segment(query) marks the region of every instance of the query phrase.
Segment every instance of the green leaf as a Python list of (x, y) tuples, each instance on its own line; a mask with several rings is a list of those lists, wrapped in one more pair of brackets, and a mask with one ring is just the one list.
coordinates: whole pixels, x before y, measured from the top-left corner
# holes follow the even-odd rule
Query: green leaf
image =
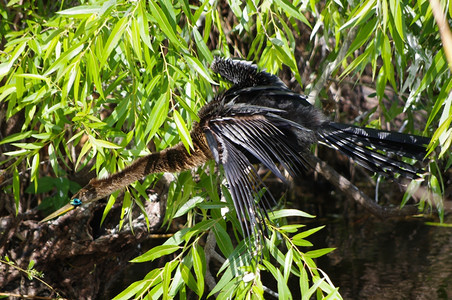
[(191, 198), (180, 207), (173, 217), (174, 218), (176, 218), (181, 216), (185, 214), (199, 203), (203, 202), (205, 200), (204, 198), (199, 196), (194, 196), (196, 197)]
[(181, 139), (188, 153), (189, 151), (190, 153), (190, 149), (193, 149), (193, 143), (191, 138), (190, 133), (183, 119), (177, 110), (176, 109), (173, 113), (175, 123)]
[(26, 41), (28, 40), (26, 40), (22, 42), (17, 46), (16, 45), (15, 49), (11, 55), (11, 58), (8, 63), (4, 63), (0, 64), (0, 79), (9, 72), (11, 68), (14, 64), (15, 62), (25, 49), (27, 44)]
[(232, 284), (239, 281), (241, 279), (237, 276), (234, 276), (232, 272), (232, 266), (229, 266), (225, 271), (222, 276), (220, 280), (219, 280), (214, 288), (209, 294), (207, 298), (208, 298), (221, 291), (225, 289), (225, 288), (228, 284)]
[(337, 248), (323, 248), (325, 249), (321, 249), (309, 251), (305, 253), (305, 255), (311, 258), (317, 258), (331, 252), (335, 250)]
[(57, 12), (57, 14), (65, 15), (69, 15), (73, 16), (78, 15), (83, 15), (99, 13), (102, 8), (102, 6), (98, 5), (81, 5), (75, 7), (64, 10)]
[(196, 27), (194, 27), (193, 30), (193, 34), (194, 40), (196, 44), (198, 51), (202, 57), (204, 57), (209, 63), (213, 61), (213, 56)]
[(357, 8), (350, 16), (349, 20), (338, 29), (340, 31), (353, 26), (356, 26), (367, 20), (373, 9), (375, 9), (376, 1), (377, 0), (367, 0), (366, 2), (362, 3), (358, 6), (356, 6)]
[(301, 276), (299, 277), (300, 279), (300, 288), (301, 294), (303, 299), (309, 299), (310, 297), (310, 295), (308, 295), (309, 285), (309, 281), (308, 277), (307, 272), (303, 264), (300, 263), (299, 266)]
[(291, 248), (287, 251), (284, 263), (284, 269), (283, 277), (286, 284), (287, 284), (292, 266), (293, 260), (293, 248)]
[(215, 224), (213, 229), (216, 239), (217, 244), (220, 250), (223, 254), (225, 257), (229, 257), (232, 253), (234, 250), (233, 244), (231, 239), (226, 231), (223, 227), (220, 222)]
[(162, 298), (165, 299), (169, 294), (169, 288), (171, 281), (172, 278), (171, 275), (174, 269), (178, 266), (179, 262), (178, 260), (174, 260), (166, 263), (162, 273), (163, 280), (162, 285), (162, 289), (164, 297)]
[(206, 269), (205, 253), (199, 245), (193, 245), (191, 252), (192, 253), (193, 261), (193, 269), (195, 273), (196, 277), (198, 296), (202, 296), (204, 292), (204, 283), (205, 281), (204, 276)]
[(145, 2), (143, 2), (139, 1), (139, 6), (137, 20), (138, 26), (141, 39), (148, 48), (152, 50), (152, 44), (150, 40), (149, 28), (148, 21), (145, 14), (144, 10)]
[(16, 216), (17, 216), (19, 211), (20, 197), (20, 177), (17, 168), (13, 168), (13, 193), (15, 202), (16, 210)]
[(278, 219), (288, 217), (300, 217), (311, 218), (315, 218), (315, 216), (296, 209), (283, 209), (275, 211), (274, 211), (269, 214), (269, 217), (271, 221)]
[(384, 72), (388, 81), (391, 82), (392, 85), (395, 90), (397, 90), (397, 85), (395, 81), (393, 64), (392, 63), (392, 50), (390, 44), (389, 39), (387, 35), (385, 35), (383, 39), (382, 55)]
[(213, 219), (208, 219), (210, 220), (205, 220), (198, 223), (190, 229), (188, 233), (186, 235), (185, 239), (188, 240), (194, 235), (197, 235), (201, 233), (207, 232), (207, 230), (208, 230), (217, 223), (217, 220)]
[(142, 262), (151, 261), (155, 259), (172, 253), (180, 249), (181, 249), (181, 247), (176, 245), (160, 245), (151, 249), (142, 255), (136, 258), (131, 260), (130, 262), (134, 262), (134, 263), (138, 262)]
[(127, 300), (131, 298), (141, 290), (149, 284), (147, 280), (140, 280), (142, 281), (137, 281), (128, 286), (128, 287), (119, 294), (112, 299), (114, 300)]
[(218, 85), (217, 84), (211, 77), (208, 72), (206, 72), (205, 68), (198, 59), (192, 56), (188, 55), (184, 55), (184, 57), (186, 60), (189, 66), (192, 68), (210, 83), (214, 85)]
[(150, 11), (156, 20), (159, 30), (160, 28), (163, 32), (173, 44), (179, 48), (186, 48), (179, 39), (178, 34), (175, 28), (171, 25), (163, 11), (157, 3), (153, 1), (149, 1)]
[(38, 174), (39, 168), (40, 156), (38, 151), (33, 157), (31, 169), (31, 182), (32, 180), (35, 184), (35, 189), (37, 186)]
[(122, 147), (108, 141), (96, 139), (94, 137), (90, 136), (90, 142), (91, 142), (93, 146), (101, 148), (114, 149), (118, 149), (122, 148)]
[(84, 46), (84, 41), (80, 41), (82, 42), (76, 43), (70, 47), (67, 51), (63, 52), (58, 58), (47, 70), (44, 74), (44, 76), (48, 76), (55, 72), (56, 70), (63, 69), (66, 65), (67, 61), (71, 59), (80, 53), (83, 49), (85, 45)]
[(94, 55), (93, 50), (92, 52), (90, 48), (87, 55), (88, 57), (88, 61), (86, 66), (89, 73), (93, 81), (97, 91), (102, 99), (105, 99), (101, 82), (99, 67), (97, 63), (96, 58)]
[(118, 21), (111, 32), (107, 41), (104, 46), (104, 50), (103, 51), (102, 56), (100, 59), (100, 68), (102, 68), (105, 63), (113, 50), (117, 47), (119, 41), (122, 37), (122, 35), (128, 24), (128, 20), (127, 16), (125, 16)]
[(293, 241), (292, 241), (294, 245), (302, 247), (312, 247), (313, 245), (312, 243), (304, 239), (298, 238), (300, 239), (293, 239)]
[(402, 14), (402, 11), (401, 2), (396, 0), (390, 0), (390, 8), (393, 19), (394, 20), (396, 29), (399, 35), (404, 42), (405, 40), (405, 27), (404, 18)]
[(170, 91), (166, 91), (168, 92), (163, 93), (157, 101), (154, 106), (149, 117), (147, 126), (150, 126), (150, 130), (149, 137), (153, 137), (168, 116), (169, 104), (169, 95)]
[(294, 17), (302, 22), (311, 28), (312, 28), (311, 25), (305, 16), (299, 12), (299, 10), (290, 2), (286, 0), (275, 0), (276, 3), (281, 7), (282, 7), (289, 17)]
[(190, 256), (186, 256), (183, 261), (180, 265), (182, 279), (184, 280), (185, 284), (199, 296), (201, 296), (198, 287), (197, 283), (194, 277), (190, 271), (190, 267), (186, 264), (184, 262), (188, 263), (186, 262), (192, 263), (188, 260), (192, 257)]
[[(112, 195), (110, 195), (106, 206), (105, 206), (101, 220), (100, 226), (101, 224), (101, 227), (106, 217), (116, 201), (116, 196)], [(127, 195), (126, 197), (127, 193), (130, 200), (130, 193), (126, 192), (124, 196), (124, 199), (126, 199)], [(124, 201), (125, 203), (125, 200)]]
[(21, 132), (9, 135), (7, 137), (0, 141), (0, 145), (8, 143), (11, 143), (20, 140), (30, 137), (33, 133), (32, 131), (24, 131), (26, 132)]
[(320, 230), (326, 226), (324, 225), (322, 226), (321, 226), (307, 230), (298, 234), (293, 237), (293, 240), (296, 240), (304, 238), (309, 236)]

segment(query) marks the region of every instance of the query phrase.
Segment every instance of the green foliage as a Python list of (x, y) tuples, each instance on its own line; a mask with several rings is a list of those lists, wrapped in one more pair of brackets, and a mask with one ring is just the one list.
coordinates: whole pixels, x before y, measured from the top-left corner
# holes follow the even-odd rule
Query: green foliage
[[(57, 295), (59, 296), (59, 294), (48, 284), (43, 280), (44, 274), (35, 269), (34, 268), (35, 262), (34, 260), (30, 260), (26, 269), (24, 269), (19, 266), (7, 256), (2, 257), (4, 258), (0, 258), (0, 264), (3, 264), (15, 269), (27, 276), (28, 280), (37, 280), (44, 284), (48, 288)], [(13, 297), (17, 295), (10, 295), (7, 293), (0, 293), (0, 297), (5, 296), (9, 296)]]
[[(226, 258), (217, 274), (220, 279), (207, 296), (215, 295), (216, 299), (246, 299), (250, 297), (264, 298), (264, 287), (261, 277), (263, 272), (269, 272), (278, 283), (278, 295), (284, 299), (292, 299), (292, 292), (288, 285), (289, 277), (298, 277), (300, 281), (300, 292), (304, 299), (309, 299), (315, 293), (337, 299), (341, 298), (337, 290), (326, 275), (319, 270), (312, 259), (326, 254), (335, 249), (331, 248), (303, 252), (296, 245), (296, 240), (309, 236), (319, 229), (303, 231), (292, 237), (303, 225), (286, 225), (276, 226), (268, 223), (272, 234), (265, 241), (264, 245), (256, 245), (253, 240), (246, 239), (241, 241), (234, 249), (232, 240), (226, 231), (227, 223), (222, 216), (218, 218), (204, 220), (190, 228), (184, 228), (162, 245), (153, 248), (131, 261), (136, 263), (154, 260), (166, 255), (173, 255), (163, 267), (150, 271), (142, 281), (134, 282), (114, 299), (142, 298), (146, 296), (155, 297), (172, 298), (185, 295), (187, 287), (200, 297), (205, 295), (205, 283), (206, 271), (208, 267), (206, 254), (213, 256), (211, 245), (204, 245), (203, 235), (209, 232), (214, 235), (221, 256)], [(296, 210), (280, 210), (271, 215), (272, 222), (276, 222), (284, 216), (297, 216), (306, 214)], [(220, 207), (211, 210), (210, 215), (218, 215)], [(232, 216), (228, 213), (227, 220)], [(211, 201), (205, 200), (208, 205)], [(286, 249), (283, 253), (280, 248)]]
[[(45, 193), (56, 188), (58, 197), (44, 197), (41, 208), (55, 208), (77, 189), (66, 177), (68, 173), (92, 170), (100, 177), (123, 168), (136, 158), (149, 153), (148, 144), (157, 152), (182, 140), (188, 150), (191, 145), (189, 133), (192, 122), (198, 120), (197, 111), (214, 96), (215, 79), (207, 67), (214, 55), (239, 56), (254, 61), (271, 73), (278, 73), (285, 64), (299, 85), (306, 85), (306, 94), (315, 92), (317, 84), (321, 85), (320, 95), (325, 95), (323, 78), (345, 80), (366, 73), (373, 79), (380, 106), (369, 111), (364, 121), (379, 110), (383, 116), (370, 124), (376, 127), (392, 122), (401, 112), (406, 113), (405, 130), (415, 132), (415, 116), (426, 111), (428, 121), (423, 133), (433, 135), (432, 148), (441, 145), (440, 156), (446, 157), (450, 167), (452, 82), (438, 33), (428, 1), (367, 0), (363, 3), (347, 1), (229, 1), (227, 8), (233, 13), (231, 25), (217, 2), (207, 1), (191, 4), (186, 1), (119, 1), (90, 1), (74, 7), (61, 4), (34, 5), (34, 1), (9, 1), (8, 6), (0, 8), (1, 22), (0, 33), (6, 41), (0, 57), (0, 103), (6, 106), (6, 118), (22, 116), (23, 121), (19, 130), (1, 140), (0, 145), (9, 147), (0, 166), (12, 175), (12, 182), (3, 189), (13, 195), (18, 210), (24, 184), (29, 193)], [(267, 271), (278, 283), (278, 294), (289, 299), (292, 293), (287, 284), (290, 277), (298, 277), (302, 298), (340, 298), (337, 289), (315, 265), (314, 258), (328, 253), (331, 249), (312, 250), (303, 248), (313, 246), (306, 238), (321, 228), (298, 232), (301, 226), (284, 224), (284, 218), (289, 216), (310, 217), (292, 209), (273, 213), (274, 223), (269, 224), (269, 237), (262, 245), (244, 241), (230, 201), (222, 202), (217, 191), (218, 181), (211, 163), (198, 170), (200, 181), (196, 183), (189, 172), (180, 174), (170, 188), (165, 222), (186, 215), (187, 227), (178, 232), (163, 245), (155, 248), (133, 261), (138, 262), (169, 256), (164, 267), (150, 271), (144, 279), (134, 283), (116, 298), (121, 299), (144, 296), (168, 298), (179, 294), (182, 299), (189, 289), (200, 296), (218, 294), (219, 298), (263, 298), (265, 289), (260, 274)], [(213, 231), (221, 257), (226, 259), (218, 274), (219, 281), (211, 292), (205, 287), (207, 263), (204, 236)], [(121, 217), (121, 227), (134, 202), (145, 212), (140, 198), (159, 175), (149, 175), (142, 184), (138, 182), (125, 192)], [(440, 167), (432, 163), (432, 175), (428, 180), (434, 196), (430, 203), (441, 209), (442, 194), (445, 190)], [(20, 25), (14, 24), (14, 8), (27, 12)], [(49, 165), (54, 179), (42, 176), (44, 165)], [(115, 201), (116, 193), (110, 197), (103, 220)], [(306, 31), (310, 36), (307, 45), (299, 46)], [(414, 182), (403, 202), (417, 189)], [(394, 104), (388, 109), (382, 104), (387, 98)], [(451, 5), (444, 3), (447, 13), (452, 16)], [(396, 95), (395, 101), (389, 96), (388, 89)], [(303, 77), (304, 67), (312, 73)], [(223, 194), (228, 201), (227, 189), (222, 187)], [(301, 54), (307, 62), (301, 66)], [(30, 173), (29, 181), (22, 175)]]

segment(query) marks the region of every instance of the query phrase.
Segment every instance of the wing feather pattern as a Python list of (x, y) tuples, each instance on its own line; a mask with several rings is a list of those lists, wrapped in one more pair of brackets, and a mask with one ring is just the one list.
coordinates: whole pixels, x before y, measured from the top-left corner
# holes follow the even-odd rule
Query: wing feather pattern
[(307, 163), (303, 159), (295, 139), (290, 136), (292, 128), (300, 126), (275, 114), (276, 110), (270, 108), (247, 105), (224, 104), (219, 101), (215, 116), (210, 116), (204, 127), (205, 136), (214, 158), (217, 163), (223, 165), (224, 170), (237, 215), (242, 227), (244, 236), (262, 235), (266, 230), (264, 218), (268, 217), (267, 213), (277, 203), (264, 184), (252, 162), (260, 162), (282, 180), (285, 181), (285, 177), (277, 166), (278, 163), (293, 177), (307, 167)]

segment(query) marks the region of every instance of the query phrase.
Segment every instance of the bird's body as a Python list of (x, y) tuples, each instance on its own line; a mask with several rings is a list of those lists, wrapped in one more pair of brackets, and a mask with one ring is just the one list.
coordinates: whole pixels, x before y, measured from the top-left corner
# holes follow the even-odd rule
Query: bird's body
[[(218, 95), (214, 100), (203, 107), (199, 113), (199, 122), (194, 124), (191, 134), (193, 146), (189, 153), (181, 143), (160, 152), (141, 157), (123, 170), (104, 179), (93, 179), (71, 199), (78, 199), (77, 204), (91, 202), (102, 198), (152, 173), (163, 172), (178, 172), (199, 166), (211, 159), (222, 165), (229, 185), (235, 208), (245, 235), (250, 235), (261, 228), (262, 220), (274, 202), (268, 191), (258, 197), (259, 192), (264, 185), (252, 163), (260, 162), (283, 180), (285, 179), (277, 165), (281, 165), (293, 177), (309, 166), (303, 155), (311, 144), (319, 142), (337, 149), (372, 171), (386, 175), (400, 174), (405, 177), (414, 178), (418, 176), (418, 171), (410, 165), (388, 157), (375, 150), (381, 150), (411, 158), (422, 159), (426, 153), (424, 146), (430, 142), (428, 138), (366, 128), (362, 128), (331, 122), (318, 110), (309, 103), (303, 95), (296, 94), (287, 88), (278, 77), (258, 70), (257, 67), (247, 62), (216, 58), (212, 64), (212, 69), (217, 73), (234, 84), (229, 90)], [(76, 204), (69, 205), (45, 219), (52, 219)]]

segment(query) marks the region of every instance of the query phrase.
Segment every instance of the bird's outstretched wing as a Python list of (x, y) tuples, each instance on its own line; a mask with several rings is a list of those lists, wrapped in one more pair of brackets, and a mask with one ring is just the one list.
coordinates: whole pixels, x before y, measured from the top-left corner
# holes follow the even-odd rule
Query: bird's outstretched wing
[(210, 116), (208, 120), (203, 127), (207, 142), (217, 163), (223, 165), (224, 170), (238, 218), (241, 222), (243, 234), (249, 236), (263, 232), (265, 225), (263, 220), (274, 205), (275, 201), (271, 194), (265, 190), (265, 186), (252, 163), (258, 162), (264, 165), (284, 182), (285, 178), (276, 164), (280, 165), (293, 177), (307, 167), (307, 163), (299, 153), (300, 149), (292, 132), (292, 128), (300, 126), (275, 114), (276, 110), (269, 108), (247, 105), (220, 105), (216, 116)]

